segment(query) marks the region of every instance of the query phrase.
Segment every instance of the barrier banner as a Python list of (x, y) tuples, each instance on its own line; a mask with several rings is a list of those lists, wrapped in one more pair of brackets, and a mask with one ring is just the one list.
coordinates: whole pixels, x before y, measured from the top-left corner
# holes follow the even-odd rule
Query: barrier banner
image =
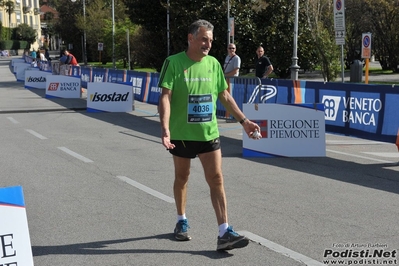
[(87, 90), (87, 112), (131, 112), (133, 108), (133, 91), (131, 86), (127, 85), (111, 83), (89, 82)]
[(81, 78), (81, 67), (79, 66), (71, 66), (71, 71), (70, 76), (78, 78)]
[(34, 266), (28, 226), (23, 191), (21, 186), (17, 186), (15, 187), (10, 187), (0, 188), (0, 265), (17, 265)]
[(132, 86), (134, 94), (134, 99), (143, 102), (144, 96), (146, 92), (147, 91), (148, 91), (149, 82), (151, 75), (150, 73), (134, 71), (127, 71), (127, 75), (126, 84)]
[[(380, 141), (394, 143), (399, 147), (399, 105), (399, 91), (397, 87), (389, 85), (372, 85), (341, 83), (329, 83), (304, 81), (280, 80), (276, 97), (277, 103), (324, 103), (325, 109), (326, 131)], [(270, 84), (270, 80), (262, 80), (262, 83)]]
[(106, 82), (107, 80), (107, 75), (108, 69), (102, 68), (92, 68), (92, 77), (91, 82)]
[(31, 63), (35, 60), (35, 59), (30, 56), (24, 56), (24, 60), (25, 62), (30, 64)]
[(143, 102), (156, 105), (158, 104), (161, 93), (161, 89), (162, 88), (158, 87), (159, 78), (159, 74), (157, 73), (151, 73), (149, 80), (149, 86), (146, 86), (146, 89), (143, 96)]
[[(15, 58), (11, 59), (11, 66), (14, 67), (15, 65), (15, 64), (19, 63), (23, 63), (27, 64), (26, 63), (25, 59), (21, 58)], [(15, 75), (15, 72), (14, 73)]]
[(17, 75), (17, 73), (23, 69), (25, 69), (32, 66), (31, 65), (31, 64), (24, 63), (22, 62), (17, 62), (19, 63), (14, 63), (13, 68), (13, 74), (16, 75)]
[(87, 85), (92, 79), (92, 68), (86, 67), (81, 67), (81, 83), (82, 87), (87, 89)]
[(126, 82), (126, 70), (122, 70), (110, 69), (108, 71), (108, 82), (113, 83), (118, 83), (122, 84)]
[(51, 62), (47, 61), (39, 61), (39, 62), (38, 66), (41, 71), (52, 72), (51, 69)]
[(52, 74), (55, 75), (59, 75), (60, 73), (60, 61), (58, 61), (52, 60), (51, 62), (51, 66)]
[(324, 109), (323, 104), (243, 104), (243, 111), (246, 117), (260, 126), (262, 138), (259, 140), (250, 139), (244, 131), (243, 133), (243, 157), (315, 157), (326, 156), (325, 128)]
[(20, 66), (18, 67), (16, 77), (17, 81), (22, 82), (26, 81), (25, 80), (25, 72), (28, 70), (37, 71), (41, 71), (38, 68), (32, 67), (28, 65), (27, 67), (25, 66)]
[(32, 70), (28, 70), (26, 71), (25, 72), (25, 88), (28, 89), (46, 89), (46, 77), (53, 74), (47, 72)]
[(78, 78), (68, 76), (56, 75), (48, 75), (46, 78), (46, 93), (45, 98), (81, 98), (81, 80)]

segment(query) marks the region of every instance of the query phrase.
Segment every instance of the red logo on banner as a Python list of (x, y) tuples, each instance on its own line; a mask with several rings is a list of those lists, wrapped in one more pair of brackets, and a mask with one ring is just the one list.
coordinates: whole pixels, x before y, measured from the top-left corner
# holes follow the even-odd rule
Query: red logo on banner
[(50, 83), (48, 89), (48, 91), (57, 91), (58, 87), (59, 87), (59, 83)]
[(268, 136), (267, 132), (268, 134), (267, 128), (268, 120), (255, 120), (257, 121), (253, 121), (253, 122), (258, 124), (261, 130), (261, 132), (260, 132), (262, 136), (262, 138), (267, 138)]

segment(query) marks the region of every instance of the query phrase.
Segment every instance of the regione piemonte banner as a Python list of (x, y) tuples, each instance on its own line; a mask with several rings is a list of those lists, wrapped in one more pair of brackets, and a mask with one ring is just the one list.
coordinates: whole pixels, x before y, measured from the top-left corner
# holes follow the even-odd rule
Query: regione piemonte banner
[(262, 137), (259, 141), (249, 138), (244, 132), (243, 137), (243, 157), (313, 157), (326, 156), (325, 129), (324, 107), (323, 104), (243, 104), (243, 110), (246, 117), (260, 126)]

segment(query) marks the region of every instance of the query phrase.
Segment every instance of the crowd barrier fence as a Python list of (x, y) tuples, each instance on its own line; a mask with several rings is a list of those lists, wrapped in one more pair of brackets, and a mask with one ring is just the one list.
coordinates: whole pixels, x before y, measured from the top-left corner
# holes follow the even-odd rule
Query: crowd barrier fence
[[(334, 133), (397, 144), (399, 149), (399, 88), (394, 85), (377, 85), (346, 83), (320, 82), (297, 80), (264, 79), (244, 77), (226, 77), (230, 92), (242, 110), (243, 103), (257, 103), (261, 104), (274, 103), (284, 104), (323, 103), (325, 107), (326, 132)], [(122, 70), (92, 67), (88, 66), (67, 66), (54, 63), (44, 62), (37, 62), (37, 67), (44, 71), (48, 71), (54, 74), (64, 74), (81, 79), (82, 87), (87, 88), (87, 82), (109, 82), (129, 85), (133, 88), (134, 100), (150, 104), (157, 105), (162, 90), (157, 86), (159, 79), (159, 73), (149, 73), (130, 70)], [(217, 116), (221, 118), (232, 119), (219, 101), (217, 107)], [(35, 60), (25, 55), (25, 62), (33, 64)]]

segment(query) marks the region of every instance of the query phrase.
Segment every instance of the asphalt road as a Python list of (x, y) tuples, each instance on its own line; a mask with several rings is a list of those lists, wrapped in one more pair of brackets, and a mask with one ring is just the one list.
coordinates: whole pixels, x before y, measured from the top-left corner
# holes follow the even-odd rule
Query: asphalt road
[[(372, 263), (356, 265), (376, 265), (371, 260), (397, 260), (399, 225), (399, 154), (396, 145), (328, 134), (326, 138), (327, 156), (320, 158), (243, 158), (241, 154), (242, 144), (242, 132), (239, 124), (220, 121), (224, 171), (230, 222), (234, 229), (247, 235), (252, 241), (246, 248), (223, 253), (216, 252), (217, 225), (199, 159), (193, 160), (189, 190), (187, 211), (193, 240), (188, 242), (175, 242), (171, 235), (176, 219), (172, 190), (173, 174), (172, 158), (160, 143), (160, 128), (155, 106), (136, 102), (132, 113), (86, 113), (86, 99), (45, 99), (43, 90), (28, 90), (11, 75), (8, 60), (0, 60), (0, 187), (23, 185), (31, 242), (35, 265), (48, 266), (83, 265), (87, 266), (172, 265), (264, 265), (278, 266), (321, 265), (328, 251), (347, 265), (357, 259), (367, 259)], [(368, 255), (382, 249), (389, 254), (384, 258), (376, 258)], [(367, 258), (355, 257), (354, 251), (363, 251)]]

